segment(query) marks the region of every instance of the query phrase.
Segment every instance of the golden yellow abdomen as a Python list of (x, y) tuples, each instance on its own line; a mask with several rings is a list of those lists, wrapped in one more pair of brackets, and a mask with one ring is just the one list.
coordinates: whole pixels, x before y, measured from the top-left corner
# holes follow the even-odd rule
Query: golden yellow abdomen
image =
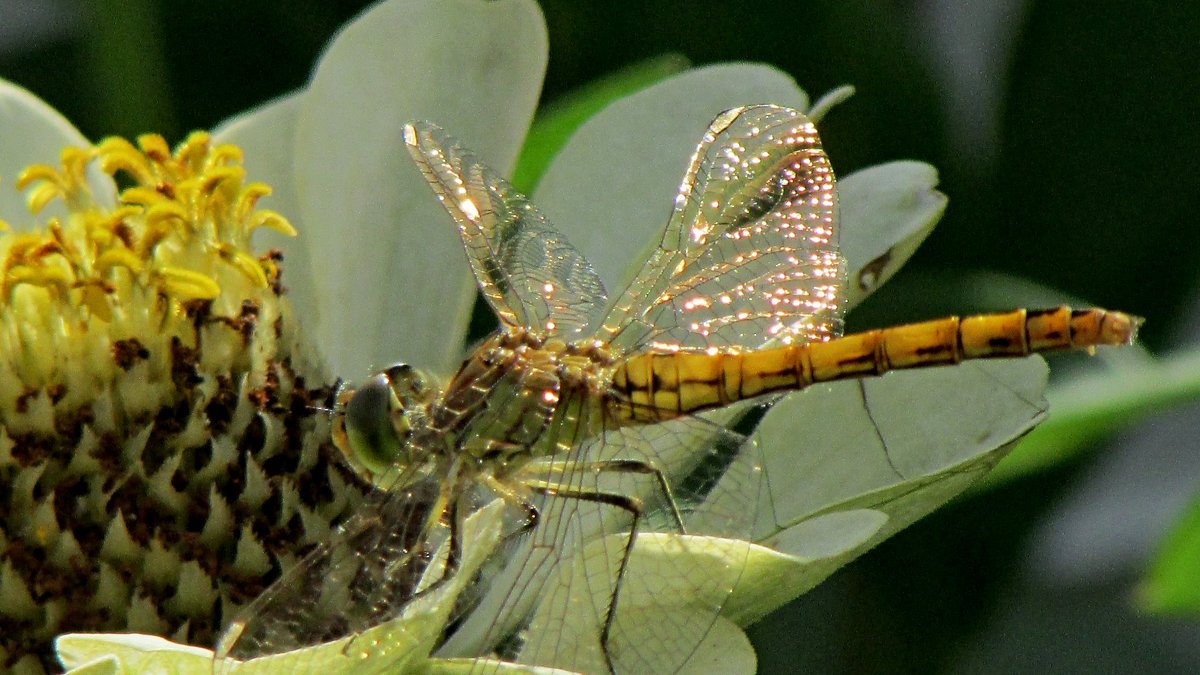
[(1041, 352), (1131, 343), (1141, 320), (1127, 314), (1099, 309), (1074, 310), (1064, 306), (1047, 310), (1019, 310), (1007, 313), (948, 318), (859, 333), (827, 341), (744, 352), (651, 352), (635, 355), (618, 365), (612, 379), (615, 397), (612, 406), (618, 418), (635, 424), (653, 422), (775, 392), (800, 389), (814, 383), (882, 374), (891, 370), (949, 365), (968, 359), (1019, 357)]

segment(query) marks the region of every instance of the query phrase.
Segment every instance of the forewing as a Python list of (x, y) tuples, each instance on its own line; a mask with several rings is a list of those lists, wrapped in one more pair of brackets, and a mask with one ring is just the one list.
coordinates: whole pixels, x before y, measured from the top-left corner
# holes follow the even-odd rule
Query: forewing
[(472, 269), (481, 291), (505, 326), (531, 329), (568, 338), (578, 336), (600, 313), (608, 300), (602, 282), (582, 255), (559, 233), (526, 197), (437, 126), (423, 121), (405, 126), (405, 139), (410, 153), (440, 201), (457, 224)]
[(694, 154), (675, 201), (675, 206), (659, 247), (614, 304), (600, 333), (622, 352), (657, 346), (688, 349), (739, 347), (753, 349), (773, 340), (785, 342), (823, 340), (842, 333), (844, 262), (838, 249), (837, 204), (834, 175), (812, 122), (795, 110), (767, 104), (726, 110), (713, 121)]

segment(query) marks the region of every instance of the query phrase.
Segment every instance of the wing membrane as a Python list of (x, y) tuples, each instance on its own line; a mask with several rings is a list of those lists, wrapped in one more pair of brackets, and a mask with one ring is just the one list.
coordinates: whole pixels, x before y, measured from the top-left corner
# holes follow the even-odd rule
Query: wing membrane
[[(547, 431), (547, 441), (561, 444), (565, 451), (525, 464), (511, 482), (554, 487), (539, 498), (539, 525), (514, 545), (503, 567), (488, 579), (479, 603), (440, 649), (441, 656), (498, 653), (505, 660), (582, 672), (607, 672), (605, 648), (601, 643), (603, 625), (615, 596), (617, 611), (606, 650), (617, 672), (675, 672), (701, 641), (735, 587), (749, 544), (736, 541), (749, 533), (762, 485), (761, 460), (751, 440), (719, 425), (689, 417), (658, 425), (608, 429), (597, 436), (579, 437), (579, 429), (589, 426), (587, 416), (602, 413), (584, 404), (579, 420), (568, 420)], [(703, 541), (681, 539), (672, 513), (679, 513), (689, 534), (730, 538), (733, 553), (721, 561), (726, 573), (707, 577), (688, 567), (697, 559), (678, 555), (692, 545), (702, 559)], [(625, 495), (637, 500), (642, 512), (638, 532), (649, 552), (636, 548), (630, 561), (641, 569), (635, 574), (621, 574), (633, 514), (604, 496)], [(718, 478), (738, 487), (737, 498), (714, 510), (703, 500)], [(650, 473), (617, 469), (618, 464), (658, 468), (673, 491), (669, 498)], [(662, 617), (652, 629), (638, 619), (650, 607)], [(667, 541), (675, 557), (654, 554), (656, 541)], [(679, 608), (663, 595), (680, 599)], [(673, 611), (686, 605), (688, 612)], [(665, 587), (679, 591), (664, 594)]]
[[(426, 494), (377, 492), (330, 540), (320, 545), (239, 614), (243, 629), (227, 655), (218, 653), (218, 657), (249, 658), (285, 652), (357, 634), (399, 615), (405, 601), (411, 597), (422, 572), (425, 559), (408, 555), (419, 544), (420, 527), (434, 498), (432, 488)], [(277, 656), (281, 664), (289, 658), (296, 659), (285, 668), (292, 672), (311, 672), (299, 653), (292, 657)], [(219, 662), (217, 673), (233, 667)]]
[(438, 127), (426, 122), (418, 122), (405, 127), (405, 137), (410, 153), (444, 207), (456, 222), (480, 289), (504, 325), (538, 330), (567, 337), (578, 336), (598, 315), (608, 300), (602, 283), (589, 264), (544, 217), (527, 198)]
[(731, 109), (716, 118), (696, 150), (677, 196), (675, 207), (658, 249), (613, 306), (601, 332), (621, 351), (629, 352), (660, 345), (690, 349), (717, 347), (757, 348), (772, 340), (821, 340), (841, 334), (844, 262), (838, 250), (837, 208), (834, 176), (812, 122), (797, 111), (776, 106), (762, 105)]

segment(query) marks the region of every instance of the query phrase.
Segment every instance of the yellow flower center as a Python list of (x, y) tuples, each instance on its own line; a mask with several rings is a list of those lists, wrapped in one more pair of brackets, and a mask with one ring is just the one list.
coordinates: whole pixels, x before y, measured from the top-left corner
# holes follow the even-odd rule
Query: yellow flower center
[(295, 234), (286, 218), (257, 206), (270, 188), (246, 181), (238, 147), (211, 144), (207, 133), (194, 133), (172, 153), (161, 136), (106, 140), (92, 148), (66, 148), (59, 167), (32, 165), (17, 180), (38, 223), (25, 229), (0, 225), (0, 505), (0, 671), (55, 669), (52, 638), (62, 632), (147, 632), (211, 646), (217, 629), (358, 507), (369, 487), (341, 462), (329, 439), (327, 416), (320, 410), (332, 404), (333, 387), (305, 354), (283, 297), (279, 252), (252, 253), (250, 238), (260, 226)]
[[(249, 250), (253, 230), (264, 226), (293, 236), (296, 232), (283, 216), (256, 206), (271, 190), (262, 183), (246, 183), (240, 149), (231, 145), (212, 146), (208, 134), (197, 131), (171, 153), (161, 135), (142, 135), (136, 147), (124, 138), (109, 138), (92, 149), (68, 148), (61, 153), (61, 168), (35, 164), (21, 173), (16, 184), (27, 191), (28, 208), (35, 215), (57, 199), (65, 203), (67, 216), (50, 218), (36, 231), (2, 233), (0, 243), (3, 276), (0, 298), (0, 406), (18, 406), (32, 392), (50, 387), (83, 402), (95, 397), (91, 384), (111, 382), (113, 365), (128, 367), (151, 346), (139, 343), (149, 335), (195, 348), (196, 327), (211, 316), (239, 317), (247, 300), (259, 307), (264, 292), (279, 279), (274, 252), (255, 257)], [(106, 206), (87, 181), (88, 166), (93, 164), (123, 185), (116, 206)], [(149, 350), (161, 356), (169, 350)]]

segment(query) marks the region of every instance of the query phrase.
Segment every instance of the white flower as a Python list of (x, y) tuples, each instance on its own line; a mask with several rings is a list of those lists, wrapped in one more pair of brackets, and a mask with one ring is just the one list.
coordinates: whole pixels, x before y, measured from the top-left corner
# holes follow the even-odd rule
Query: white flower
[[(307, 88), (221, 124), (212, 137), (242, 147), (248, 176), (275, 188), (262, 204), (288, 217), (301, 236), (263, 242), (284, 249), (285, 280), (306, 341), (332, 373), (353, 381), (398, 358), (439, 373), (449, 373), (461, 358), (475, 291), (456, 232), (410, 163), (400, 133), (404, 122), (425, 118), (446, 128), (503, 173), (511, 172), (537, 103), (547, 52), (545, 29), (533, 0), (395, 0), (378, 5), (344, 28), (323, 55)], [(1045, 368), (1035, 363), (988, 369), (952, 369), (850, 387), (819, 387), (789, 398), (767, 417), (761, 430), (769, 493), (763, 496), (753, 540), (759, 543), (743, 561), (723, 561), (713, 573), (739, 575), (735, 593), (697, 658), (719, 654), (728, 670), (744, 667), (754, 656), (739, 628), (814, 585), (841, 565), (958, 492), (999, 458), (999, 452), (1037, 420)], [(687, 157), (715, 113), (737, 105), (767, 102), (810, 110), (808, 96), (785, 74), (762, 64), (727, 64), (691, 70), (612, 103), (580, 128), (556, 157), (531, 197), (615, 290), (665, 222)], [(917, 162), (898, 162), (850, 174), (841, 180), (842, 246), (851, 270), (848, 300), (851, 307), (895, 272), (935, 224), (945, 207), (933, 168)], [(10, 87), (0, 90), (0, 176), (13, 176), (21, 166), (57, 157), (60, 147), (87, 143), (69, 124), (27, 93)], [(0, 217), (19, 227), (24, 208), (7, 193), (0, 195)], [(952, 396), (966, 412), (984, 408), (987, 416), (965, 414), (950, 420), (938, 409)], [(631, 597), (629, 605), (648, 608), (647, 621), (678, 609)], [(997, 377), (1006, 377), (1009, 396), (999, 404), (994, 401)], [(78, 666), (96, 655), (84, 650), (69, 662)], [(821, 117), (834, 99), (813, 106), (812, 116)], [(898, 429), (896, 437), (880, 438), (880, 428)], [(707, 558), (722, 561), (719, 542)], [(861, 400), (871, 396), (870, 414)]]

